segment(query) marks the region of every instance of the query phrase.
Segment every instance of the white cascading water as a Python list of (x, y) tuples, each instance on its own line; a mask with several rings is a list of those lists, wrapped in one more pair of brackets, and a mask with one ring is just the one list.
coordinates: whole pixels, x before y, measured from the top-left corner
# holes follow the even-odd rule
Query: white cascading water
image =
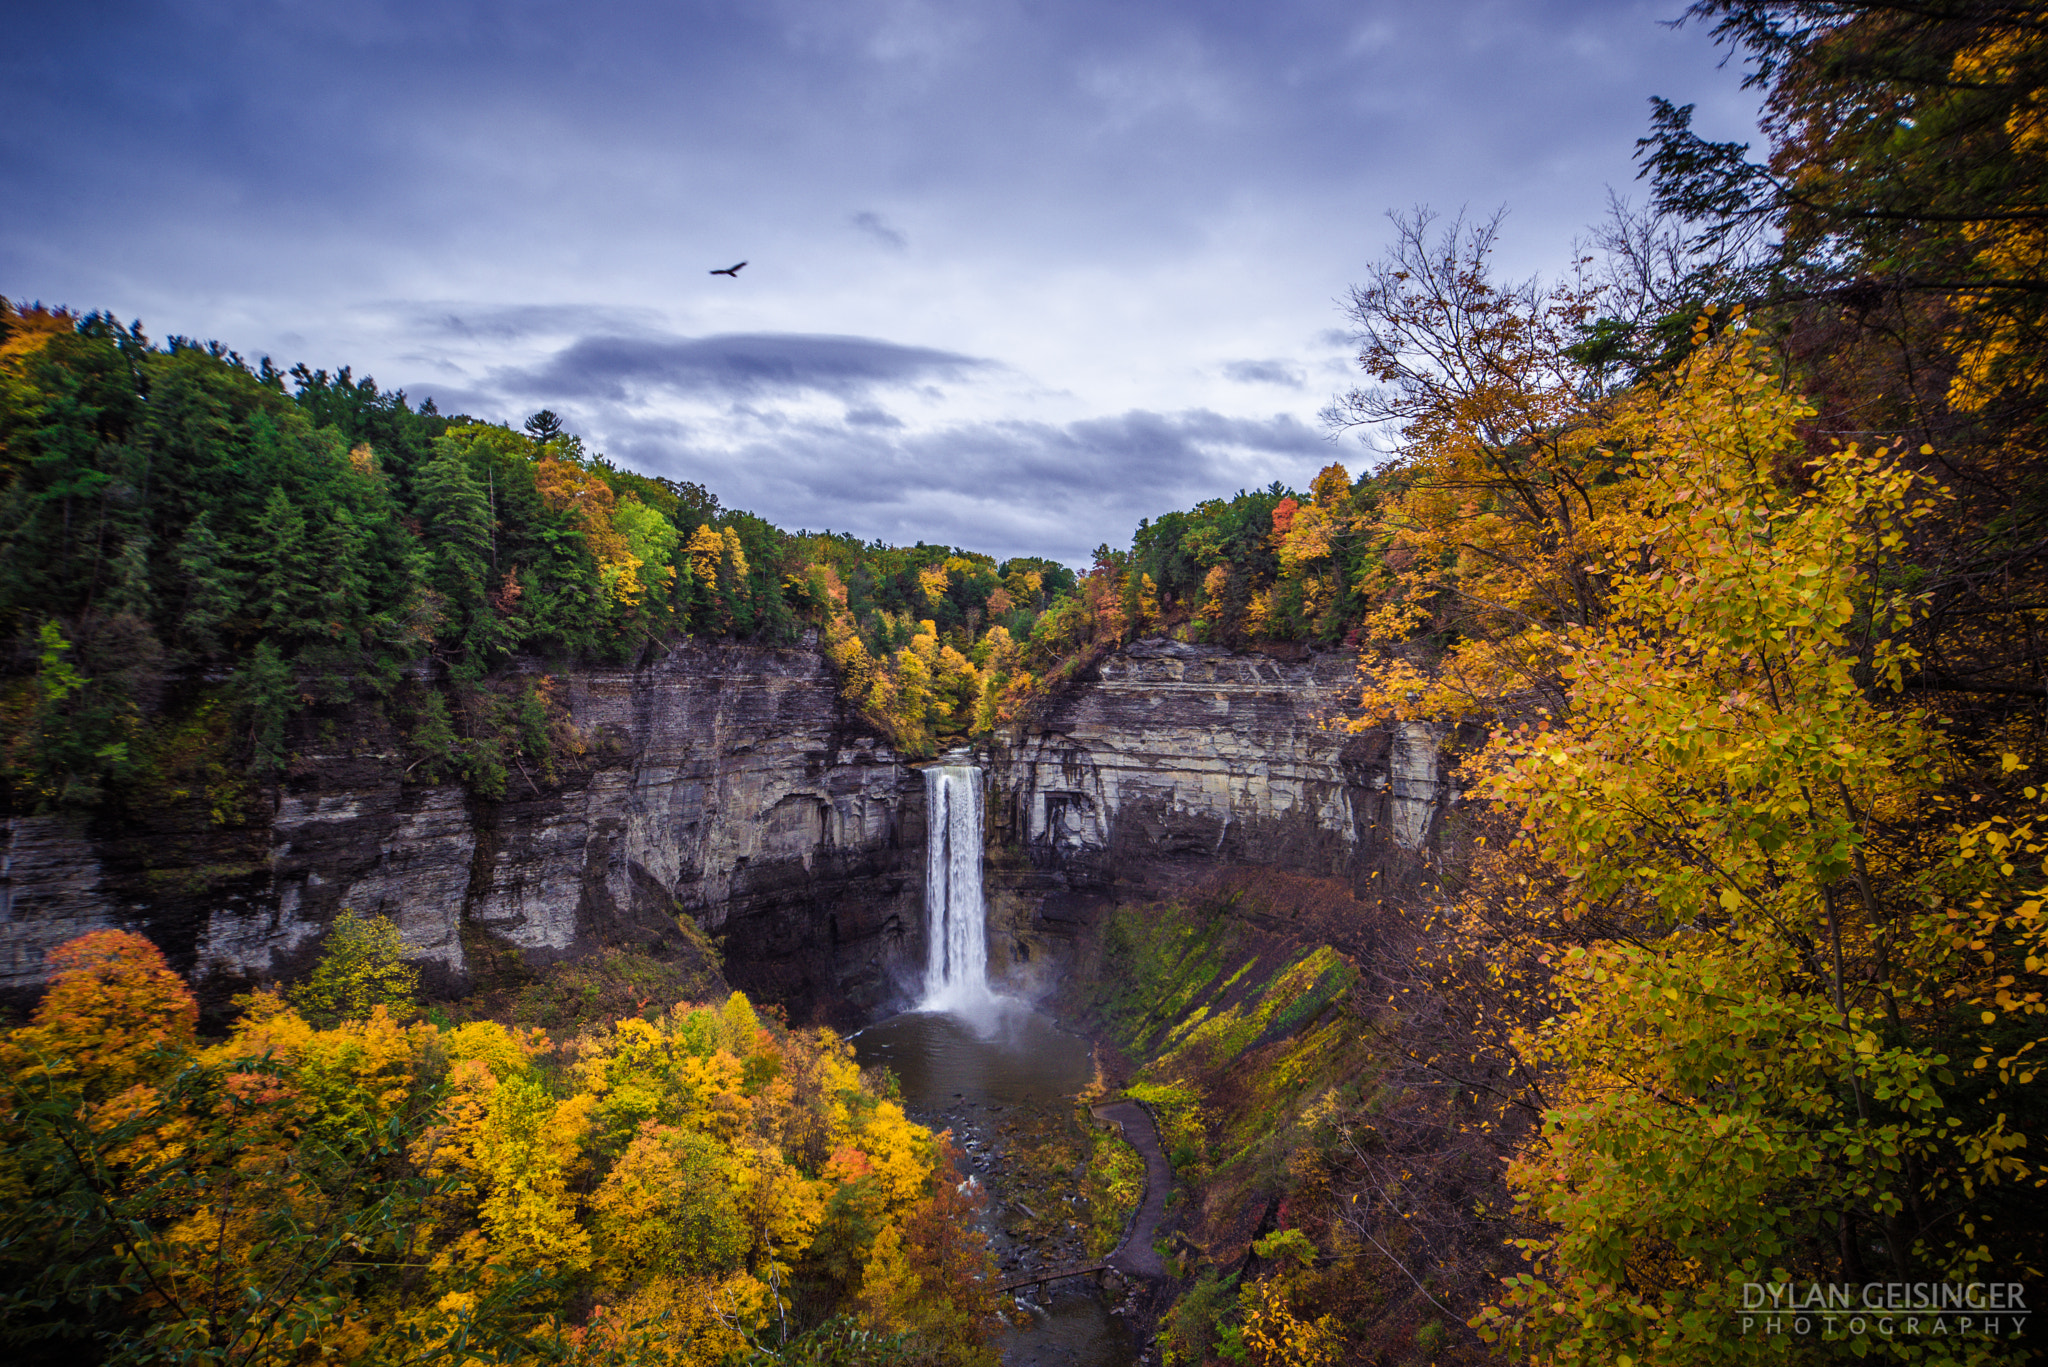
[(987, 981), (986, 913), (982, 879), (982, 799), (979, 769), (970, 765), (941, 765), (924, 769), (928, 816), (926, 904), (928, 954), (922, 1010), (979, 1015), (994, 1003)]

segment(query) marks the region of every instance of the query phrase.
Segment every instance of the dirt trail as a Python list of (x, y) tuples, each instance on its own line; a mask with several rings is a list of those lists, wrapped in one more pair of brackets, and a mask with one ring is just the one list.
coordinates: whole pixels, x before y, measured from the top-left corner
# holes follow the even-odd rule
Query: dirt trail
[(1171, 1167), (1162, 1151), (1153, 1118), (1143, 1106), (1129, 1100), (1090, 1108), (1094, 1116), (1117, 1123), (1126, 1142), (1145, 1159), (1147, 1177), (1144, 1197), (1125, 1239), (1105, 1261), (1119, 1271), (1148, 1278), (1163, 1278), (1167, 1272), (1154, 1246), (1157, 1228), (1163, 1219), (1172, 1183)]

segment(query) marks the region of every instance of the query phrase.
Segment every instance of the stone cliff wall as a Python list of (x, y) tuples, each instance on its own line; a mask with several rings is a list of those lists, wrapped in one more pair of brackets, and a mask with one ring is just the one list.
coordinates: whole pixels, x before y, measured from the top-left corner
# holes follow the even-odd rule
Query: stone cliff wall
[[(640, 670), (588, 670), (562, 676), (563, 695), (591, 753), (552, 784), (518, 770), (503, 801), (484, 801), (458, 786), (409, 783), (405, 745), (374, 708), (314, 709), (295, 722), (292, 772), (256, 817), (217, 825), (201, 800), (96, 825), (53, 816), (11, 820), (0, 853), (0, 992), (20, 1001), (40, 984), (43, 952), (84, 931), (113, 925), (146, 930), (217, 1006), (234, 990), (302, 970), (340, 909), (392, 915), (435, 989), (452, 992), (507, 971), (625, 943), (664, 953), (687, 914), (722, 942), (732, 984), (789, 1008), (792, 1019), (859, 1020), (903, 1001), (923, 973), (924, 788), (918, 774), (846, 717), (818, 650), (690, 642)], [(992, 973), (1027, 991), (1070, 959), (1065, 950), (1112, 900), (1154, 896), (1217, 864), (1262, 865), (1356, 882), (1412, 870), (1449, 798), (1435, 736), (1420, 727), (1356, 734), (1330, 724), (1351, 691), (1355, 657), (1336, 652), (1289, 661), (1162, 640), (1119, 651), (1054, 699), (1035, 723), (974, 747), (985, 772)]]
[(688, 643), (638, 671), (583, 671), (563, 677), (567, 704), (592, 753), (551, 785), (515, 771), (504, 801), (482, 801), (458, 786), (409, 784), (402, 745), (372, 708), (315, 711), (299, 719), (293, 768), (264, 819), (216, 828), (200, 804), (95, 826), (57, 817), (12, 820), (0, 858), (0, 989), (19, 997), (40, 983), (43, 951), (89, 929), (115, 925), (147, 930), (212, 998), (301, 968), (340, 909), (391, 915), (436, 988), (458, 991), (489, 963), (544, 962), (607, 944), (638, 944), (660, 954), (678, 935), (677, 914), (691, 915), (724, 944), (731, 981), (791, 1007), (792, 1017), (860, 1015), (885, 1001), (921, 964), (922, 783), (889, 750), (845, 721), (830, 673), (816, 650)]
[(1452, 797), (1437, 734), (1419, 725), (1352, 733), (1342, 725), (1346, 703), (1356, 695), (1356, 655), (1336, 651), (1289, 660), (1154, 639), (1117, 652), (1052, 703), (1038, 721), (979, 749), (989, 774), (991, 972), (1028, 991), (1065, 966), (1068, 947), (1110, 901), (1158, 896), (1218, 865), (1258, 865), (1365, 884), (1377, 874), (1394, 883), (1414, 875)]

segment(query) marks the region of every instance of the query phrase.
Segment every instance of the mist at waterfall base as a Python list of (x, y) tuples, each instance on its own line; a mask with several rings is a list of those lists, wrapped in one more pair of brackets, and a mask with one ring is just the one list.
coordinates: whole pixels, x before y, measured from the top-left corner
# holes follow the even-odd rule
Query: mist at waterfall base
[[(932, 1128), (950, 1130), (967, 1155), (973, 1176), (991, 1188), (991, 1232), (999, 1258), (1017, 1253), (1002, 1229), (1004, 1117), (1022, 1107), (1068, 1107), (1094, 1076), (1091, 1045), (1019, 999), (992, 991), (987, 980), (986, 909), (982, 885), (982, 801), (979, 769), (948, 763), (924, 770), (929, 812), (926, 891), (927, 967), (917, 1007), (859, 1031), (851, 1039), (861, 1066), (887, 1066), (898, 1079), (907, 1113)], [(1031, 1305), (1005, 1305), (1011, 1326), (999, 1342), (1004, 1362), (1010, 1367), (1122, 1367), (1136, 1360), (1136, 1345), (1088, 1281), (1071, 1281), (1041, 1291)]]

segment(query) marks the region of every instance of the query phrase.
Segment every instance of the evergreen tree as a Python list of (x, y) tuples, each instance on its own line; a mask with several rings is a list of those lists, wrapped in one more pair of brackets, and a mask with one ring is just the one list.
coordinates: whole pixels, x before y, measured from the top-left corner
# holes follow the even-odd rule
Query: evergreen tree
[(216, 655), (223, 650), (223, 631), (244, 600), (239, 577), (229, 562), (229, 551), (213, 530), (210, 513), (202, 512), (193, 520), (179, 544), (175, 557), (185, 589), (184, 611), (178, 620), (179, 637), (187, 650), (202, 658)]
[(256, 542), (253, 557), (258, 567), (258, 605), (265, 615), (265, 625), (273, 638), (293, 643), (322, 634), (319, 616), (320, 572), (308, 541), (306, 520), (280, 487), (274, 487), (256, 524)]
[(562, 435), (564, 429), (559, 415), (548, 409), (542, 409), (525, 420), (524, 429), (536, 443), (544, 446)]
[(424, 541), (428, 550), (426, 580), (446, 603), (453, 636), (472, 649), (484, 644), (479, 629), (481, 616), (488, 611), (484, 599), (492, 549), (492, 520), (485, 490), (474, 477), (465, 459), (446, 449), (421, 471), (418, 486)]
[(150, 554), (148, 533), (138, 530), (125, 538), (114, 566), (114, 585), (106, 603), (107, 610), (115, 614), (129, 614), (145, 621), (152, 619), (156, 609), (156, 599), (150, 580)]
[(347, 508), (336, 508), (332, 518), (318, 539), (319, 557), (324, 573), (318, 596), (318, 616), (325, 630), (335, 640), (353, 643), (369, 629), (376, 614), (372, 610), (365, 560), (367, 538)]
[(286, 723), (297, 705), (296, 682), (292, 669), (272, 641), (259, 642), (246, 664), (236, 673), (233, 688), (238, 714), (246, 728), (251, 767), (258, 773), (275, 773), (285, 767), (284, 739)]
[[(314, 427), (333, 428), (349, 447), (364, 443), (374, 448), (401, 501), (410, 502), (416, 473), (434, 458), (434, 442), (454, 423), (468, 420), (443, 417), (427, 402), (416, 412), (409, 407), (404, 391), (381, 391), (372, 378), (355, 381), (348, 366), (334, 375), (298, 364), (289, 372), (296, 389), (291, 403)], [(271, 382), (281, 390), (281, 382)]]

